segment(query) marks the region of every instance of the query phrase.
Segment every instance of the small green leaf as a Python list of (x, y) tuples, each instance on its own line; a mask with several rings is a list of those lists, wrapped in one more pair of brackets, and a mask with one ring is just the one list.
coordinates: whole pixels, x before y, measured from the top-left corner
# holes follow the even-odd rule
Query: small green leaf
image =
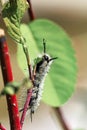
[(13, 95), (14, 94), (14, 90), (11, 88), (12, 87), (8, 85), (6, 86), (5, 87), (2, 91), (0, 95), (7, 95), (5, 94)]
[(22, 18), (24, 14), (26, 9), (27, 9), (28, 5), (27, 6), (26, 0), (15, 0), (15, 2), (14, 0), (10, 6), (10, 2), (5, 3), (4, 7), (3, 5), (2, 15), (7, 28), (9, 34), (14, 41), (18, 43), (21, 43), (21, 40), (20, 40), (22, 36), (21, 34), (20, 27), (20, 23)]
[(7, 94), (12, 95), (16, 93), (17, 93), (20, 88), (21, 87), (26, 86), (27, 90), (28, 89), (32, 87), (31, 82), (30, 83), (28, 78), (25, 78), (25, 80), (24, 78), (22, 82), (11, 82), (7, 83), (3, 90), (0, 92), (0, 96), (5, 95)]
[[(54, 23), (48, 20), (43, 20), (36, 20), (27, 25), (23, 24), (21, 25), (21, 29), (22, 33), (25, 38), (27, 42), (27, 46), (29, 47), (29, 50), (31, 61), (35, 61), (34, 60), (38, 55), (39, 54), (43, 52), (43, 46), (42, 41), (44, 37), (46, 40), (46, 53), (47, 53), (52, 57), (58, 57), (58, 59), (54, 61), (46, 78), (44, 85), (45, 86), (44, 89), (43, 96), (42, 100), (46, 103), (52, 106), (60, 106), (66, 102), (71, 96), (74, 91), (77, 77), (77, 63), (75, 55), (75, 52), (71, 42), (68, 36), (61, 27), (60, 27)], [(27, 66), (25, 56), (23, 53), (22, 48), (19, 44), (18, 46), (18, 58), (19, 64), (23, 71), (27, 68)]]
[(9, 82), (9, 84), (8, 82), (2, 91), (1, 90), (0, 97), (2, 95), (6, 95), (7, 94), (12, 95), (16, 93), (19, 89), (21, 87), (21, 83), (17, 82)]

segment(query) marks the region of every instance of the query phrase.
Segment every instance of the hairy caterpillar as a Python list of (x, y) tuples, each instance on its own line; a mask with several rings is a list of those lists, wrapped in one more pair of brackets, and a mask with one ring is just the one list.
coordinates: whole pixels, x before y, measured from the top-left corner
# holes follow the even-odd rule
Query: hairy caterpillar
[[(52, 65), (53, 60), (57, 59), (57, 57), (52, 58), (47, 54), (46, 53), (46, 44), (44, 40), (43, 38), (44, 53), (43, 55), (36, 58), (35, 61), (35, 66), (34, 64), (32, 72), (33, 74), (33, 80), (34, 78), (33, 83), (32, 95), (30, 101), (28, 110), (29, 108), (30, 112), (31, 118), (32, 121), (32, 115), (37, 108), (38, 108), (41, 98), (43, 90), (43, 87), (44, 83), (43, 85), (46, 76), (49, 70), (51, 63)], [(24, 109), (19, 110), (21, 111)]]

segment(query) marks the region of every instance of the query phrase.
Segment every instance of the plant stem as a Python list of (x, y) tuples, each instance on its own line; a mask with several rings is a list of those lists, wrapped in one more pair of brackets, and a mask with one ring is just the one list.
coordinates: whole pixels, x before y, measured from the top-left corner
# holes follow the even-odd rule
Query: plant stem
[(31, 21), (35, 19), (35, 16), (33, 12), (32, 5), (30, 0), (27, 0), (28, 4), (29, 2), (29, 6), (28, 10), (29, 16)]
[[(23, 49), (26, 59), (29, 73), (29, 78), (31, 81), (33, 85), (33, 81), (34, 79), (33, 78), (31, 65), (30, 62), (29, 54), (28, 49), (26, 45), (26, 42), (23, 38), (22, 41), (22, 45)], [(26, 102), (25, 102), (22, 114), (20, 122), (21, 126), (22, 129), (24, 122), (26, 115), (27, 110), (29, 106), (30, 101), (32, 94), (32, 89), (28, 89), (27, 91), (27, 95)], [(27, 2), (28, 2), (30, 7), (28, 9), (29, 16), (31, 21), (35, 19), (35, 18), (32, 7), (30, 0), (27, 0)]]
[[(26, 59), (29, 73), (29, 78), (31, 81), (33, 86), (33, 79), (32, 70), (30, 62), (29, 54), (28, 49), (26, 43), (26, 42), (23, 38), (22, 41), (22, 46)], [(23, 111), (22, 114), (20, 122), (21, 126), (21, 130), (22, 129), (26, 115), (26, 113), (28, 109), (30, 101), (32, 94), (32, 88), (30, 89), (28, 89), (26, 94), (27, 94), (26, 100), (24, 106), (23, 110), (21, 111)]]
[(32, 70), (30, 62), (29, 54), (28, 50), (25, 39), (23, 37), (21, 41), (22, 41), (21, 44), (22, 42), (22, 46), (26, 59), (29, 72), (29, 78), (31, 81), (33, 77), (32, 76)]
[(23, 126), (26, 115), (26, 113), (28, 109), (30, 100), (32, 93), (32, 89), (30, 89), (29, 91), (28, 89), (26, 101), (24, 107), (23, 111), (20, 122), (21, 126), (22, 129), (22, 125)]
[(6, 129), (0, 122), (0, 130), (6, 130)]
[[(4, 83), (5, 86), (8, 82), (12, 82), (13, 80), (13, 76), (11, 67), (10, 58), (8, 50), (8, 48), (4, 32), (1, 28), (0, 31), (0, 56), (1, 66), (2, 72)], [(19, 117), (19, 115), (18, 106), (17, 101), (15, 93), (14, 95), (10, 96), (12, 95), (6, 95), (7, 102), (9, 115), (10, 121), (10, 126), (11, 130), (20, 130), (21, 128)]]
[(62, 126), (64, 130), (71, 130), (67, 124), (63, 116), (63, 114), (60, 108), (56, 108), (56, 113), (57, 111), (59, 122), (60, 120), (61, 126)]

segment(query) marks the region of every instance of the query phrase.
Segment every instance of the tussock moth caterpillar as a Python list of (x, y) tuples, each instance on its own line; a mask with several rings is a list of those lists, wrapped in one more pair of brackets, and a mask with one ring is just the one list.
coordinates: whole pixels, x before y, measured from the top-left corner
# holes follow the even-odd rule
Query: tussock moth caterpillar
[[(32, 94), (30, 101), (28, 110), (29, 109), (30, 111), (31, 119), (32, 121), (32, 115), (38, 107), (42, 96), (44, 81), (47, 74), (50, 68), (51, 63), (52, 65), (53, 60), (57, 59), (57, 57), (51, 58), (50, 55), (49, 56), (46, 52), (46, 44), (44, 39), (43, 38), (44, 53), (43, 55), (36, 58), (35, 61), (35, 65), (33, 67), (32, 73), (34, 81), (33, 79), (33, 83)], [(19, 110), (21, 111), (24, 109)], [(27, 96), (27, 93), (26, 94)]]

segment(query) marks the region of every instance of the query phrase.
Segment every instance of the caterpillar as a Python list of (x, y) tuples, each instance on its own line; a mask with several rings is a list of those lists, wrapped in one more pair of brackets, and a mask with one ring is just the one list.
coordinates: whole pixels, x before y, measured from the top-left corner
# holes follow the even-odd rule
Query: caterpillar
[(46, 52), (46, 43), (44, 39), (43, 38), (44, 53), (43, 55), (36, 58), (35, 61), (35, 65), (33, 67), (33, 72), (32, 70), (33, 74), (33, 78), (34, 78), (33, 84), (32, 95), (30, 101), (28, 110), (29, 108), (30, 112), (31, 118), (32, 121), (32, 113), (33, 115), (35, 111), (38, 107), (39, 106), (42, 95), (44, 83), (45, 78), (50, 68), (51, 63), (52, 65), (53, 60), (57, 59), (57, 57), (51, 58), (50, 55), (49, 56)]

